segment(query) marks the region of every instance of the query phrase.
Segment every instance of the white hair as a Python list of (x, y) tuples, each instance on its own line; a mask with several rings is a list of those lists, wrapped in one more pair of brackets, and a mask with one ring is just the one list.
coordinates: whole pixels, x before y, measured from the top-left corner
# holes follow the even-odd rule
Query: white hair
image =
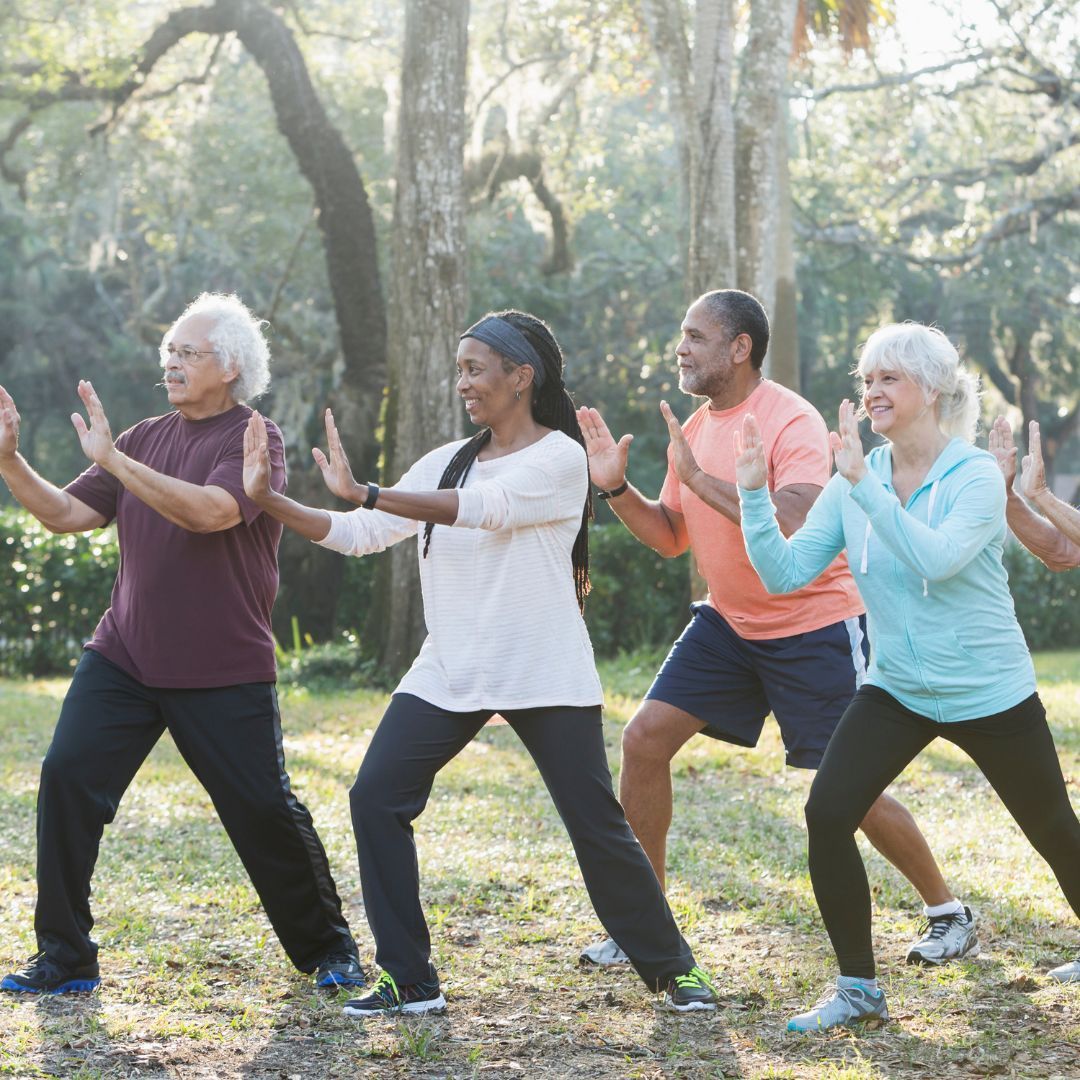
[[(874, 332), (863, 346), (854, 374), (860, 377), (860, 399), (863, 394), (862, 377), (883, 367), (901, 372), (922, 389), (927, 405), (936, 396), (938, 422), (945, 433), (973, 443), (980, 415), (980, 391), (978, 378), (966, 369), (955, 347), (939, 329), (911, 321), (885, 326)], [(865, 405), (861, 405), (860, 415), (865, 416)]]
[(251, 401), (267, 391), (270, 384), (270, 351), (264, 332), (267, 322), (256, 317), (236, 294), (204, 292), (189, 304), (163, 337), (160, 349), (161, 365), (165, 366), (168, 360), (167, 345), (178, 325), (187, 318), (195, 315), (208, 317), (213, 323), (206, 337), (220, 358), (223, 370), (238, 373), (231, 387), (233, 399), (238, 402)]

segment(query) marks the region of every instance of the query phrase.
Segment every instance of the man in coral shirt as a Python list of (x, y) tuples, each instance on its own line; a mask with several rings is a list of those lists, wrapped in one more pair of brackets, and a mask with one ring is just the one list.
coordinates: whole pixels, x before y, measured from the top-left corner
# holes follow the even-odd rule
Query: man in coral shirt
[[(687, 311), (676, 350), (680, 391), (707, 399), (681, 427), (666, 403), (660, 404), (671, 434), (667, 475), (658, 500), (647, 499), (625, 478), (631, 434), (615, 441), (597, 410), (579, 409), (592, 478), (613, 510), (638, 539), (667, 558), (691, 549), (709, 589), (706, 600), (692, 606), (692, 619), (668, 655), (623, 736), (620, 801), (663, 886), (665, 879), (666, 840), (673, 809), (670, 763), (676, 752), (698, 732), (736, 745), (754, 746), (770, 711), (779, 723), (789, 766), (814, 769), (865, 671), (866, 651), (862, 604), (843, 555), (814, 584), (786, 596), (769, 596), (748, 560), (742, 539), (732, 437), (751, 411), (762, 429), (769, 466), (769, 487), (784, 535), (797, 531), (831, 474), (827, 429), (819, 413), (803, 397), (761, 376), (770, 333), (766, 313), (754, 297), (735, 289), (705, 293)], [(973, 916), (948, 888), (911, 813), (887, 793), (872, 806), (861, 827), (874, 846), (908, 878), (923, 898), (928, 924), (924, 936), (909, 949), (908, 962), (935, 964), (970, 953), (976, 946)], [(582, 959), (603, 964), (623, 962), (618, 944), (607, 940), (585, 950)]]

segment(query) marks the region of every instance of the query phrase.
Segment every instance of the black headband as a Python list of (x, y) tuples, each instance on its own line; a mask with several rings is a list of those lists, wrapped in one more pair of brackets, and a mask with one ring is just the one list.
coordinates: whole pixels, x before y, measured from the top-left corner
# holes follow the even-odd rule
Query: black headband
[(462, 334), (461, 339), (469, 337), (474, 338), (486, 344), (518, 365), (526, 364), (532, 367), (535, 373), (534, 382), (538, 388), (543, 385), (545, 377), (544, 365), (537, 351), (520, 330), (512, 324), (497, 316), (485, 316)]

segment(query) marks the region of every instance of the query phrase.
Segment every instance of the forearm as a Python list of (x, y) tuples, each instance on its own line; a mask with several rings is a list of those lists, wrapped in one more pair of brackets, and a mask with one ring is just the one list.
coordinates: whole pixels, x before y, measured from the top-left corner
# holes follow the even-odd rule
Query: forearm
[(37, 474), (20, 454), (16, 453), (13, 457), (0, 460), (0, 473), (14, 498), (32, 515), (52, 532), (59, 533), (77, 531), (90, 526), (73, 522), (72, 500), (68, 493), (49, 482)]
[[(429, 492), (399, 491), (392, 488), (380, 489), (376, 504), (377, 509), (395, 516), (417, 521), (451, 526), (456, 523), (459, 512), (459, 500), (456, 488)], [(367, 484), (358, 484), (356, 496), (351, 500), (362, 506), (369, 492)]]
[(102, 465), (132, 494), (174, 524), (189, 531), (200, 533), (220, 531), (238, 524), (241, 519), (238, 506), (222, 489), (210, 490), (203, 486), (165, 475), (129, 457), (116, 449)]
[(685, 542), (681, 542), (674, 529), (670, 518), (659, 501), (649, 500), (630, 484), (624, 493), (608, 500), (608, 504), (623, 523), (638, 540), (664, 557), (673, 557), (682, 553), (686, 546)]
[(306, 506), (282, 494), (271, 490), (264, 494), (249, 495), (262, 511), (288, 528), (309, 540), (320, 542), (325, 539), (330, 530), (331, 518), (326, 511)]
[(1075, 545), (1080, 545), (1080, 510), (1057, 498), (1051, 491), (1045, 491), (1033, 500), (1035, 507), (1059, 529), (1066, 539)]
[(1037, 514), (1016, 492), (1010, 492), (1006, 505), (1006, 515), (1008, 526), (1020, 542), (1037, 558), (1053, 571), (1059, 572), (1080, 566), (1080, 544), (1074, 543), (1050, 521)]
[[(741, 526), (741, 511), (737, 485), (717, 478), (699, 469), (685, 484), (697, 497), (737, 526)], [(776, 509), (776, 519), (783, 536), (789, 537), (802, 527), (812, 501), (786, 491), (770, 492), (770, 497)]]

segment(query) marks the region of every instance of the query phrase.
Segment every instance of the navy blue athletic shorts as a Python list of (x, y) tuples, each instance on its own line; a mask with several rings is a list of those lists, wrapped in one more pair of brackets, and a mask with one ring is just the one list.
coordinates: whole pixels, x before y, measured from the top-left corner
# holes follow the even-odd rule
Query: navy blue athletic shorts
[(868, 651), (864, 616), (843, 620), (819, 629), (787, 637), (752, 640), (741, 638), (711, 605), (701, 602), (691, 605), (693, 617), (668, 654), (645, 698), (662, 701), (693, 715), (706, 725), (702, 734), (741, 746), (755, 747), (769, 712), (776, 716), (785, 746), (787, 765), (817, 769), (832, 734), (865, 674)]

